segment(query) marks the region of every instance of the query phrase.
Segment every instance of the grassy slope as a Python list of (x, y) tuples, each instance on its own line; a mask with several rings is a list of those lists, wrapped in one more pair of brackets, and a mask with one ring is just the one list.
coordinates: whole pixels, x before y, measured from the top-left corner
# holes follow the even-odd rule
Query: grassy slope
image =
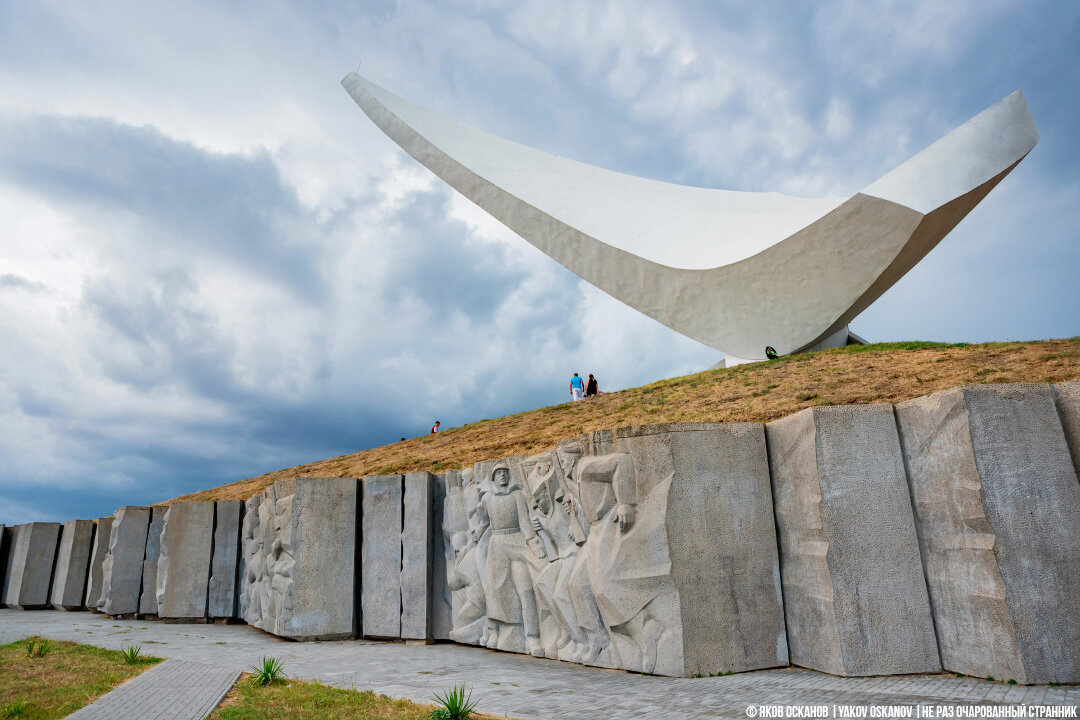
[[(121, 652), (69, 642), (53, 641), (50, 651), (42, 657), (29, 657), (25, 650), (25, 641), (0, 646), (0, 717), (19, 717), (31, 720), (46, 720), (65, 717), (158, 662), (159, 658), (140, 656), (135, 665), (126, 665)], [(28, 703), (19, 713), (18, 703)]]
[(1018, 382), (1057, 382), (1080, 379), (1080, 339), (957, 345), (912, 342), (855, 346), (694, 374), (617, 392), (573, 404), (568, 403), (482, 421), (401, 442), (291, 468), (184, 496), (176, 500), (246, 499), (280, 478), (300, 475), (360, 477), (369, 474), (464, 467), (476, 461), (537, 452), (551, 447), (559, 440), (597, 429), (669, 422), (714, 421), (771, 421), (813, 405), (896, 403), (962, 384)]

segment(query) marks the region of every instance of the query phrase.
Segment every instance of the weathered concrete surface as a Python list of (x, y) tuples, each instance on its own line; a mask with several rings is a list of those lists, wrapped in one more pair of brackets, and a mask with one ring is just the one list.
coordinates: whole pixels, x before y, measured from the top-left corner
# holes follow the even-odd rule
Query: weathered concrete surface
[(0, 607), (6, 606), (5, 600), (9, 565), (8, 560), (12, 543), (10, 536), (12, 535), (11, 528), (3, 524), (0, 524)]
[(436, 475), (433, 495), (434, 505), (433, 521), (434, 525), (434, 536), (431, 555), (432, 561), (432, 637), (436, 640), (449, 640), (453, 624), (453, 611), (451, 591), (448, 585), (447, 569), (453, 561), (453, 547), (447, 545), (442, 529), (445, 508), (447, 500), (447, 478), (450, 473), (459, 471), (448, 471), (448, 473)]
[(6, 589), (5, 602), (7, 606), (17, 609), (34, 609), (48, 606), (50, 585), (57, 551), (61, 527), (59, 523), (35, 522), (16, 526), (13, 545), (9, 560), (9, 578)]
[(145, 616), (154, 616), (158, 614), (157, 593), (157, 577), (161, 535), (168, 506), (153, 506), (151, 510), (151, 518), (147, 538), (143, 564), (142, 586), (139, 604), (139, 614)]
[(409, 640), (431, 640), (433, 627), (432, 609), (434, 600), (433, 591), (435, 528), (435, 477), (429, 472), (409, 472), (404, 475), (404, 510), (401, 536), (402, 558), (400, 576), (401, 606), (400, 637)]
[(208, 616), (214, 618), (238, 618), (238, 586), (239, 578), (241, 522), (243, 502), (238, 500), (220, 500), (215, 502), (215, 522), (213, 552), (209, 584), (208, 607)]
[(215, 505), (212, 501), (173, 502), (165, 514), (161, 536), (156, 585), (158, 616), (162, 618), (199, 619), (206, 617), (208, 588), (212, 550)]
[(81, 610), (85, 603), (85, 594), (95, 526), (92, 520), (71, 520), (64, 524), (60, 539), (59, 550), (54, 571), (50, 602), (54, 608), (62, 610)]
[(243, 584), (244, 618), (248, 623), (280, 636), (301, 640), (338, 639), (356, 636), (356, 593), (359, 481), (354, 478), (291, 478), (278, 481), (264, 492), (248, 501), (244, 524), (245, 575)]
[(97, 610), (100, 602), (103, 583), (103, 564), (109, 548), (113, 519), (112, 515), (97, 519), (91, 555), (85, 602), (85, 609), (90, 610)]
[(1049, 385), (980, 385), (948, 390), (898, 405), (897, 413), (944, 668), (965, 674), (1015, 680), (1020, 683), (1080, 682), (1080, 535), (1080, 488)]
[[(684, 423), (618, 430), (610, 443), (611, 432), (594, 433), (596, 452), (606, 452), (616, 446), (632, 456), (640, 484), (647, 473), (655, 478), (672, 477), (664, 521), (669, 547), (671, 577), (678, 591), (682, 630), (682, 669), (671, 674), (687, 675), (737, 672), (788, 665), (788, 651), (764, 426), (759, 423), (702, 424)], [(646, 558), (637, 558), (644, 567)]]
[(141, 589), (143, 562), (150, 519), (150, 508), (142, 506), (128, 506), (118, 509), (114, 515), (109, 540), (109, 549), (102, 565), (102, 586), (98, 607), (101, 612), (110, 615), (126, 615), (138, 612)]
[(844, 676), (933, 672), (941, 668), (897, 430), (891, 404), (811, 408), (766, 425), (776, 519), (778, 527), (784, 603), (791, 663)]
[(1056, 403), (1062, 425), (1070, 451), (1075, 471), (1080, 475), (1080, 380), (1057, 384), (1053, 389)]
[(370, 637), (397, 638), (401, 636), (401, 596), (400, 579), (402, 560), (403, 477), (399, 475), (374, 475), (363, 478), (363, 495), (362, 584), (362, 617), (363, 635)]

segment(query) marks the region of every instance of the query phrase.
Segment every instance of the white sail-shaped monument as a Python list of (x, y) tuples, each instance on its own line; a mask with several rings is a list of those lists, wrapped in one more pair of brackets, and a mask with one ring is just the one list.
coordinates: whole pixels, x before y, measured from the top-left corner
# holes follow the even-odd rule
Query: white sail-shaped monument
[(352, 72), (341, 82), (359, 106), (384, 133), (445, 182), (568, 269), (619, 300), (676, 331), (724, 352), (729, 364), (765, 358), (766, 345), (783, 354), (847, 343), (847, 324), (923, 258), (1038, 142), (1038, 133), (1020, 90), (1001, 100), (850, 198), (809, 199), (782, 195), (690, 187), (641, 178), (581, 163), (515, 143), (452, 121), (405, 100)]

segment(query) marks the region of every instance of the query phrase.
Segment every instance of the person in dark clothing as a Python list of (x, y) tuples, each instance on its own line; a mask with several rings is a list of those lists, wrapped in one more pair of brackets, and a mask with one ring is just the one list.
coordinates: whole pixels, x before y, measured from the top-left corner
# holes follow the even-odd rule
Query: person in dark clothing
[(589, 374), (589, 375), (586, 387), (586, 397), (592, 396), (596, 396), (598, 393), (598, 384), (593, 374)]

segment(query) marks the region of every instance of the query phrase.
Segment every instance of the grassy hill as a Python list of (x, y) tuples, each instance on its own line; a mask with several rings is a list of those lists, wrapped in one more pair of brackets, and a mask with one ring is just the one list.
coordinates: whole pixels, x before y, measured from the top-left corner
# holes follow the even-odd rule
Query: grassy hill
[(180, 500), (246, 499), (283, 476), (336, 476), (359, 477), (369, 474), (465, 467), (475, 461), (537, 452), (552, 447), (557, 441), (593, 430), (667, 422), (738, 421), (771, 421), (813, 405), (896, 403), (962, 384), (1021, 382), (1057, 382), (1080, 379), (1080, 337), (1062, 340), (992, 343), (975, 345), (910, 342), (855, 346), (708, 371), (658, 382), (581, 401), (536, 409), (500, 418), (483, 420), (429, 435), (290, 468), (176, 498)]

